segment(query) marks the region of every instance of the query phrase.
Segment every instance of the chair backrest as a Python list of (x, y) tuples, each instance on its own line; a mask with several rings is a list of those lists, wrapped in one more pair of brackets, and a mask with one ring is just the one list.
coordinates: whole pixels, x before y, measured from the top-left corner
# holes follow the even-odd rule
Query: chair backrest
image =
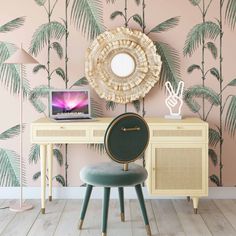
[(142, 117), (137, 114), (133, 113), (124, 113), (115, 118), (110, 124), (107, 129), (105, 135), (104, 143), (105, 145), (105, 149), (109, 157), (116, 162), (120, 163), (125, 164), (132, 162), (141, 157), (147, 147), (149, 140), (149, 128), (146, 122)]

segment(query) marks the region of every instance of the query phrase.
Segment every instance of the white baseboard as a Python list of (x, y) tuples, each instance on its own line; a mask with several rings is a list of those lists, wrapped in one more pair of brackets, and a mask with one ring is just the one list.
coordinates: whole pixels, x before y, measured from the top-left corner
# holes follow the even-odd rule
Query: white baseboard
[[(53, 190), (53, 199), (84, 199), (85, 187), (54, 187)], [(236, 199), (236, 187), (209, 187), (209, 196), (206, 198), (215, 199)], [(0, 187), (0, 199), (17, 199), (20, 194), (20, 187)], [(24, 199), (40, 199), (40, 187), (23, 187), (23, 193)], [(145, 199), (181, 199), (186, 197), (166, 196), (150, 196), (147, 191), (147, 187), (143, 187), (143, 192)], [(96, 199), (103, 199), (103, 187), (94, 187), (91, 198)], [(136, 199), (136, 195), (135, 191), (133, 187), (125, 187), (125, 199)], [(111, 194), (111, 199), (117, 199), (118, 197), (117, 189), (112, 187)]]

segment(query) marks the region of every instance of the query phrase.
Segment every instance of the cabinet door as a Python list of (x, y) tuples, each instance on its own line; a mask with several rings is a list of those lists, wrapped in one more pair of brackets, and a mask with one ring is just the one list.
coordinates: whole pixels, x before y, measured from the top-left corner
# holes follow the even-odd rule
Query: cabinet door
[(163, 195), (195, 196), (203, 196), (208, 194), (208, 159), (207, 144), (185, 144), (153, 144), (151, 149), (152, 149), (151, 177), (151, 189), (152, 194)]

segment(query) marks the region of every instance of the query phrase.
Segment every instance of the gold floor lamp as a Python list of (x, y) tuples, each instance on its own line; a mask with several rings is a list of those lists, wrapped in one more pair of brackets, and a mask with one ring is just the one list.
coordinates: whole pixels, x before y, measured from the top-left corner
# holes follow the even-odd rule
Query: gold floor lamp
[(8, 64), (19, 64), (20, 66), (20, 116), (20, 201), (10, 205), (9, 207), (11, 211), (18, 212), (29, 210), (33, 208), (33, 206), (25, 202), (23, 202), (23, 194), (22, 173), (22, 165), (23, 145), (23, 136), (22, 138), (23, 130), (23, 84), (22, 69), (22, 65), (27, 64), (38, 64), (38, 61), (36, 60), (23, 49), (21, 44), (21, 48), (20, 48), (10, 57), (3, 63)]

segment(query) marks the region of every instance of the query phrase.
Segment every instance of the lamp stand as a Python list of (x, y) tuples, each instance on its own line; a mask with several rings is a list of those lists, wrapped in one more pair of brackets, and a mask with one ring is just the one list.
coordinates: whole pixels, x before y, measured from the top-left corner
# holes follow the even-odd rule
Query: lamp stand
[(10, 204), (9, 209), (14, 212), (21, 212), (32, 209), (33, 207), (34, 206), (24, 202), (23, 201), (23, 194), (22, 171), (22, 167), (23, 157), (22, 159), (23, 153), (23, 83), (22, 68), (22, 64), (20, 64), (20, 200), (14, 203)]

